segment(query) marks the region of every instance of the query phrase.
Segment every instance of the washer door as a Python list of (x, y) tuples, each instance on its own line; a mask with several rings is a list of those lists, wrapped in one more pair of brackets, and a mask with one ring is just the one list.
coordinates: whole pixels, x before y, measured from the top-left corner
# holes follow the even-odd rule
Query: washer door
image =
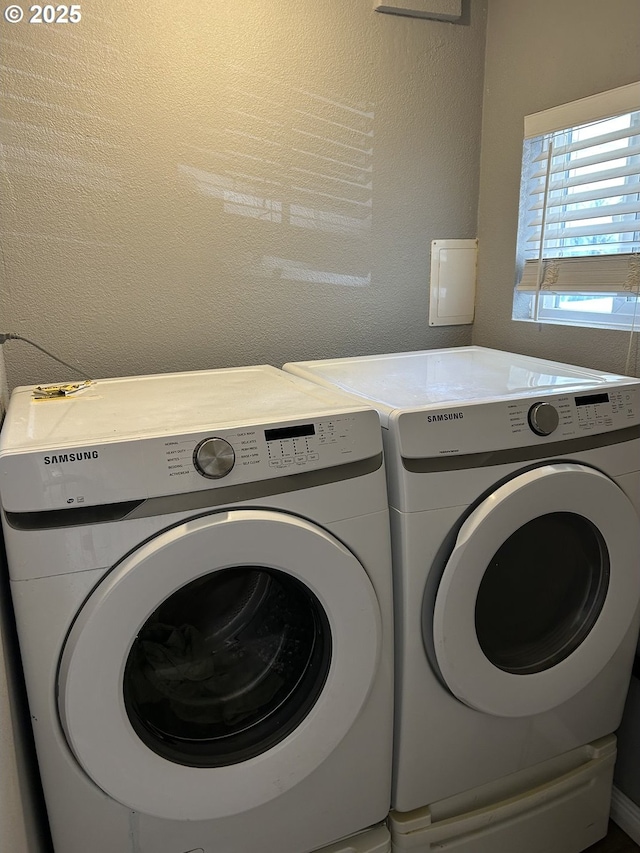
[(433, 616), (434, 651), (441, 674), (452, 693), (472, 708), (499, 716), (517, 717), (544, 712), (566, 701), (590, 683), (613, 656), (631, 624), (640, 600), (640, 528), (637, 514), (622, 489), (600, 472), (577, 464), (552, 464), (523, 473), (495, 490), (473, 510), (460, 529), (437, 591)]
[(59, 711), (66, 738), (80, 765), (100, 788), (131, 809), (169, 819), (213, 819), (246, 811), (275, 798), (304, 779), (328, 757), (354, 723), (370, 691), (377, 670), (381, 641), (380, 614), (375, 592), (363, 566), (337, 539), (306, 521), (277, 512), (241, 510), (200, 517), (163, 532), (124, 559), (93, 592), (78, 615), (63, 650), (59, 674)]

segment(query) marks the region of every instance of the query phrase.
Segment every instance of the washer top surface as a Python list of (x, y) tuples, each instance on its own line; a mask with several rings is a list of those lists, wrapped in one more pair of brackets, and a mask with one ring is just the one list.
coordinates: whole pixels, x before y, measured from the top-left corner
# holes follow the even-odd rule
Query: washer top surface
[(595, 389), (605, 385), (639, 382), (633, 378), (486, 348), (472, 346), (338, 359), (301, 362), (296, 365), (285, 365), (285, 369), (298, 368), (295, 372), (303, 376), (315, 377), (372, 401), (384, 417), (394, 411), (452, 403), (471, 403), (520, 397), (538, 397), (544, 394)]
[(268, 365), (248, 367), (103, 379), (96, 380), (86, 389), (74, 396), (45, 400), (33, 398), (34, 386), (22, 386), (14, 390), (0, 440), (0, 451), (30, 450), (84, 443), (108, 442), (213, 429), (235, 428), (247, 425), (326, 416), (367, 408), (335, 391), (312, 384)]
[(16, 389), (11, 397), (0, 440), (0, 498), (5, 511), (23, 513), (102, 505), (210, 490), (219, 484), (236, 487), (301, 473), (307, 474), (366, 459), (375, 471), (380, 465), (382, 446), (379, 419), (374, 408), (332, 388), (325, 388), (267, 365), (249, 367), (98, 380), (72, 396), (41, 399), (34, 397), (35, 386)]

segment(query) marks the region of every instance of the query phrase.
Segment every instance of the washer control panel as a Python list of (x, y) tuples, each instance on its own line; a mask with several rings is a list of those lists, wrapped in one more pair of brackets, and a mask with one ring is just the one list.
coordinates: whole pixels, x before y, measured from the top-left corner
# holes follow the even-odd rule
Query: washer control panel
[(355, 409), (333, 415), (263, 423), (246, 426), (214, 426), (183, 434), (159, 435), (96, 444), (0, 454), (0, 475), (9, 486), (3, 490), (3, 508), (13, 512), (27, 512), (49, 509), (85, 507), (245, 484), (318, 470), (382, 455), (382, 440), (378, 415), (373, 409)]
[(208, 480), (218, 480), (229, 477), (238, 482), (338, 464), (356, 455), (356, 435), (354, 429), (358, 416), (354, 414), (340, 415), (328, 419), (294, 424), (266, 426), (236, 430), (220, 430), (217, 434), (200, 437), (174, 437), (164, 441), (166, 470), (170, 478), (190, 477), (195, 473)]

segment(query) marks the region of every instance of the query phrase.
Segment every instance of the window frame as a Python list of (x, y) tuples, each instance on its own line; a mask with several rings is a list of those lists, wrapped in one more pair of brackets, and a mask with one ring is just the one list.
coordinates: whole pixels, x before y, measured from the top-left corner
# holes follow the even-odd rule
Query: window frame
[[(572, 166), (564, 169), (543, 156), (546, 137), (561, 133), (569, 136), (569, 145), (574, 145), (570, 136), (583, 126), (632, 113), (632, 130), (637, 126), (638, 134), (631, 132), (623, 138), (628, 148), (640, 135), (640, 81), (540, 112), (525, 117), (516, 256), (516, 275), (512, 319), (519, 321), (604, 328), (633, 331), (640, 316), (640, 212), (631, 213), (638, 221), (638, 232), (620, 231), (634, 235), (629, 242), (630, 252), (622, 251), (624, 240), (616, 241), (617, 250), (592, 254), (577, 254), (569, 247), (555, 246), (540, 258), (545, 243), (546, 215), (550, 206), (559, 210), (573, 203), (548, 205), (548, 196), (551, 171), (541, 175), (540, 167), (547, 159), (547, 170), (553, 166), (555, 174), (567, 174)], [(611, 312), (575, 311), (562, 307), (549, 305), (553, 297), (572, 296), (588, 297), (612, 296), (614, 300)], [(640, 154), (632, 153), (625, 158), (638, 168), (631, 177), (637, 187), (635, 191), (619, 193), (621, 197), (640, 196)], [(526, 257), (526, 246), (531, 247), (532, 228), (539, 230), (537, 257)], [(544, 189), (537, 193), (539, 200), (536, 205), (530, 198), (534, 172)], [(587, 278), (593, 279), (582, 289), (578, 289), (585, 262), (589, 268)], [(566, 264), (579, 259), (583, 264)], [(563, 227), (565, 220), (560, 218), (558, 223)], [(634, 307), (623, 311), (627, 303)], [(607, 246), (607, 241), (597, 245)], [(559, 189), (566, 193), (566, 186)]]

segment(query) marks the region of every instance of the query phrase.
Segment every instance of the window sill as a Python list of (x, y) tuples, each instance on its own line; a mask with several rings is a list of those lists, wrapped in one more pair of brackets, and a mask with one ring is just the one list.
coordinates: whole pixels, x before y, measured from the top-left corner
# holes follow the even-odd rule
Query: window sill
[(611, 319), (580, 318), (568, 317), (554, 318), (541, 316), (537, 319), (511, 317), (514, 322), (538, 325), (540, 324), (579, 328), (600, 329), (627, 332), (640, 332), (640, 312), (634, 327), (630, 322), (624, 323), (616, 322)]

